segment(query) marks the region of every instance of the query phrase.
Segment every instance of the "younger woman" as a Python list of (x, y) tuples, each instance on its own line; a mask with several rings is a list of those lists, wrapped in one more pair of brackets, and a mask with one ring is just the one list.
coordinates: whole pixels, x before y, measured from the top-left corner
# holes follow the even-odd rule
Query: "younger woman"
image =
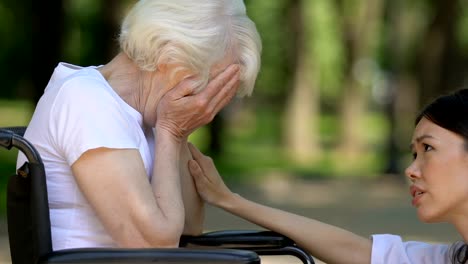
[(189, 162), (190, 171), (195, 181), (198, 192), (205, 201), (266, 228), (288, 236), (312, 255), (328, 263), (440, 263), (468, 263), (468, 89), (464, 89), (439, 98), (427, 106), (418, 117), (411, 144), (411, 149), (414, 159), (405, 172), (411, 182), (410, 193), (413, 198), (412, 202), (421, 221), (429, 223), (436, 222), (447, 222), (455, 226), (464, 241), (450, 245), (434, 245), (421, 242), (403, 242), (401, 237), (393, 235), (374, 235), (370, 238), (361, 237), (346, 230), (311, 219), (255, 203), (231, 192), (226, 186), (219, 175), (211, 159), (205, 156), (194, 147), (189, 146), (194, 159)]

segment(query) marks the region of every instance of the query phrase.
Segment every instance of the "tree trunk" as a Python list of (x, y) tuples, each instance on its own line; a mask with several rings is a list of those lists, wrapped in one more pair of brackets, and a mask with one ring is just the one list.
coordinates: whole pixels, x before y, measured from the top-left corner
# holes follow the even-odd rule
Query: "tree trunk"
[(286, 105), (285, 116), (285, 135), (288, 153), (290, 158), (295, 161), (301, 163), (306, 163), (315, 160), (321, 152), (318, 140), (318, 134), (319, 98), (319, 92), (313, 76), (314, 72), (313, 68), (301, 59), (297, 68), (295, 78), (293, 90)]
[(430, 101), (435, 97), (442, 93), (459, 87), (453, 87), (458, 84), (454, 73), (457, 72), (457, 61), (461, 56), (455, 42), (455, 31), (457, 19), (459, 15), (459, 9), (458, 5), (459, 1), (455, 0), (439, 0), (434, 2), (434, 7), (435, 13), (434, 18), (430, 24), (427, 32), (422, 41), (420, 42), (422, 46), (420, 50), (419, 57), (415, 66), (417, 69), (419, 79), (421, 86), (421, 103), (425, 104)]
[[(401, 166), (400, 161), (401, 153), (407, 152), (408, 141), (410, 143), (418, 102), (418, 87), (416, 81), (410, 71), (410, 67), (408, 57), (408, 52), (412, 43), (416, 41), (417, 32), (415, 28), (408, 29), (408, 25), (412, 22), (407, 20), (412, 16), (404, 13), (409, 12), (405, 0), (386, 1), (386, 15), (389, 31), (387, 34), (388, 38), (385, 47), (387, 51), (388, 60), (387, 70), (389, 73), (388, 84), (385, 103), (385, 114), (389, 122), (389, 134), (386, 144), (386, 155), (387, 163), (383, 174), (393, 178), (404, 179), (401, 175), (403, 166)], [(408, 31), (413, 33), (408, 35)]]
[(346, 15), (348, 7), (346, 1), (341, 3), (341, 9), (343, 20), (343, 34), (347, 49), (347, 68), (342, 99), (341, 118), (341, 136), (339, 150), (343, 158), (357, 158), (364, 149), (365, 144), (362, 134), (363, 129), (362, 125), (367, 109), (368, 96), (370, 87), (370, 81), (369, 77), (373, 74), (369, 59), (374, 58), (374, 48), (377, 37), (377, 31), (382, 11), (382, 6), (383, 0), (361, 1), (353, 2), (357, 11)]
[(297, 64), (293, 84), (293, 89), (286, 103), (284, 125), (284, 134), (287, 152), (292, 160), (299, 163), (309, 163), (317, 158), (321, 151), (318, 134), (319, 101), (319, 91), (316, 78), (313, 56), (313, 50), (312, 43), (308, 40), (312, 37), (305, 35), (311, 32), (305, 29), (308, 22), (305, 15), (300, 12), (308, 9), (307, 1), (301, 1), (295, 10), (297, 22), (296, 24), (298, 36), (298, 42)]

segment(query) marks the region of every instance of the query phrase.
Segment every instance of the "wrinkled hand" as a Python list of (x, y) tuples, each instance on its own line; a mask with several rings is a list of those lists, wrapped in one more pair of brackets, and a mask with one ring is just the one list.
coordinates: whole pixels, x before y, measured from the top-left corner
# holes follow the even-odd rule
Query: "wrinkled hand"
[(196, 187), (199, 194), (202, 199), (211, 204), (216, 206), (220, 206), (225, 201), (233, 194), (224, 183), (215, 166), (212, 159), (202, 154), (196, 147), (189, 143), (189, 148), (194, 159), (189, 161), (189, 170), (195, 182)]
[(192, 132), (198, 128), (211, 122), (216, 114), (231, 101), (237, 90), (239, 83), (239, 65), (234, 64), (228, 67), (209, 82), (206, 88), (197, 94), (194, 94), (195, 87), (194, 82), (189, 79), (183, 80), (179, 84), (164, 95), (158, 105), (156, 128), (165, 130), (174, 136), (178, 140), (185, 138)]

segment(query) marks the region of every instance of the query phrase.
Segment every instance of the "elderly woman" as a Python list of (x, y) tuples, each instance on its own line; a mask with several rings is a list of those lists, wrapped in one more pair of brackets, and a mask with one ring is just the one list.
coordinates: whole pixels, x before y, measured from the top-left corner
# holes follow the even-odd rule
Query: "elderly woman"
[[(196, 192), (186, 164), (191, 158), (186, 139), (192, 131), (212, 120), (213, 116), (223, 108), (237, 92), (238, 96), (250, 95), (259, 69), (261, 44), (254, 24), (246, 15), (245, 6), (241, 0), (141, 0), (135, 4), (123, 22), (120, 37), (121, 52), (110, 62), (102, 66), (82, 67), (61, 63), (56, 68), (35, 111), (25, 135), (42, 155), (47, 177), (53, 246), (54, 250), (82, 247), (177, 247), (181, 233), (196, 234), (202, 232), (203, 216), (203, 203)], [(18, 167), (25, 163), (24, 155), (18, 157)]]
[(387, 264), (412, 263), (463, 264), (468, 263), (468, 89), (463, 89), (450, 94), (441, 96), (424, 108), (417, 118), (411, 145), (413, 161), (406, 170), (406, 174), (411, 184), (410, 194), (420, 220), (427, 223), (440, 222), (447, 222), (455, 227), (463, 240), (450, 245), (442, 244), (432, 244), (416, 241), (403, 242), (400, 236), (385, 234), (365, 238), (343, 229), (318, 221), (255, 203), (231, 192), (223, 182), (212, 161), (199, 152), (194, 146), (190, 147), (196, 161), (190, 161), (190, 171), (196, 182), (197, 190), (207, 202), (264, 227), (288, 236), (313, 255), (327, 263), (356, 263)]

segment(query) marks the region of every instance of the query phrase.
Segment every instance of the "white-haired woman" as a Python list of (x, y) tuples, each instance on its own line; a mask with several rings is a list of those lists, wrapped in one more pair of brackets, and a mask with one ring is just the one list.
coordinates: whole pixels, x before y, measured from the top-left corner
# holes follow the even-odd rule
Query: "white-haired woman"
[[(259, 68), (261, 45), (254, 23), (246, 16), (245, 6), (241, 0), (139, 0), (123, 21), (120, 37), (121, 52), (110, 62), (102, 66), (81, 67), (63, 63), (57, 66), (45, 91), (37, 106), (25, 135), (37, 148), (43, 159), (47, 177), (53, 246), (54, 250), (82, 247), (177, 247), (181, 233), (198, 234), (203, 230), (203, 203), (197, 194), (187, 168), (187, 162), (191, 158), (186, 141), (189, 134), (212, 119), (230, 100), (236, 93), (241, 96), (251, 94)], [(18, 157), (18, 167), (24, 163), (24, 155)]]

